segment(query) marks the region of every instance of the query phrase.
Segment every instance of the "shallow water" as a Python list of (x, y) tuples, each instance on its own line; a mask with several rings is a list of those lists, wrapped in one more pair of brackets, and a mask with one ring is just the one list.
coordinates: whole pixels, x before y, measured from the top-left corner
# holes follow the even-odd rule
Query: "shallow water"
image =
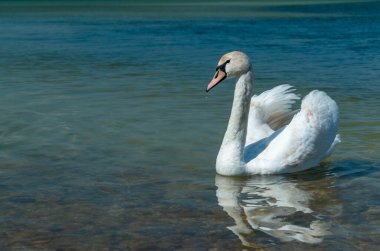
[[(380, 6), (379, 2), (357, 3), (322, 3), (310, 5), (246, 4), (137, 5), (117, 4), (78, 5), (72, 4), (24, 4), (0, 3), (0, 130), (0, 250), (196, 250), (306, 250), (376, 250), (380, 242), (380, 160), (379, 156), (380, 144)], [(215, 175), (214, 163), (226, 126), (232, 99), (233, 83), (227, 82), (206, 95), (204, 91), (220, 56), (231, 49), (244, 51), (253, 58), (255, 77), (254, 89), (257, 94), (278, 84), (292, 84), (302, 96), (314, 88), (324, 90), (337, 101), (341, 111), (341, 129), (342, 141), (330, 159), (314, 169), (295, 174), (245, 178), (228, 178)]]

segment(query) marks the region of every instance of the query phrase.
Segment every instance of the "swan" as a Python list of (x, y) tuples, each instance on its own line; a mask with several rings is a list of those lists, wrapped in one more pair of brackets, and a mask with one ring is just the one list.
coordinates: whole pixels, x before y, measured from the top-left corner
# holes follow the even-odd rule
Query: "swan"
[(242, 52), (234, 51), (222, 56), (216, 68), (216, 72), (206, 89), (207, 93), (224, 80), (230, 78), (237, 78), (231, 112), (228, 124), (216, 161), (216, 170), (218, 174), (228, 176), (286, 173), (301, 171), (315, 166), (322, 160), (330, 155), (335, 147), (341, 141), (338, 133), (339, 111), (337, 104), (324, 91), (312, 90), (302, 101), (300, 111), (293, 111), (291, 106), (299, 97), (294, 93), (291, 85), (280, 85), (257, 96), (252, 96), (253, 71), (251, 62), (248, 56)]

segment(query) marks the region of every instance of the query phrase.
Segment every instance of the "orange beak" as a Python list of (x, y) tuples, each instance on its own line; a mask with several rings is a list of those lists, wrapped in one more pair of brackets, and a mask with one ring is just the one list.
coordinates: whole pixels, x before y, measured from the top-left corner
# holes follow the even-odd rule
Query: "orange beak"
[(206, 92), (210, 91), (213, 88), (218, 84), (224, 80), (227, 76), (225, 72), (223, 70), (219, 69), (218, 68), (213, 78), (208, 85), (206, 89)]

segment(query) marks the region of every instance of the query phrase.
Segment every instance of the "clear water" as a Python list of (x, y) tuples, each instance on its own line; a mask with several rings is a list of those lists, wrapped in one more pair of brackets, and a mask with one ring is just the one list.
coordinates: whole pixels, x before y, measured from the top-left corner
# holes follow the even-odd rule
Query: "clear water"
[[(348, 2), (330, 3), (324, 1), (313, 4), (203, 4), (135, 5), (100, 2), (93, 4), (18, 2), (1, 2), (0, 12), (0, 250), (307, 250), (376, 250), (380, 243), (380, 6), (379, 2)], [(214, 163), (226, 126), (232, 100), (233, 82), (226, 82), (207, 95), (204, 91), (220, 56), (230, 50), (241, 50), (251, 56), (254, 62), (255, 80), (254, 88), (257, 93), (279, 84), (292, 84), (302, 96), (313, 89), (325, 90), (340, 105), (342, 142), (328, 161), (313, 169), (298, 174), (243, 178), (228, 178), (215, 175)]]

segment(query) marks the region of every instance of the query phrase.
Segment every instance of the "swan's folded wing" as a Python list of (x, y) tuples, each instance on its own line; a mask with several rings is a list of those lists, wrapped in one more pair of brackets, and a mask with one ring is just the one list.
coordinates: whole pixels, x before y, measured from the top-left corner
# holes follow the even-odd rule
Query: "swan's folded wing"
[(293, 110), (292, 106), (300, 97), (293, 93), (294, 90), (292, 86), (288, 85), (280, 85), (264, 92), (257, 96), (252, 96), (248, 122), (247, 141), (247, 145), (256, 142), (261, 139), (268, 136), (280, 128), (288, 124), (297, 111)]
[(302, 170), (318, 164), (324, 158), (331, 153), (332, 149), (339, 141), (337, 135), (339, 119), (338, 114), (338, 108), (335, 102), (326, 93), (319, 91), (313, 91), (306, 96), (302, 102), (301, 109), (294, 117), (288, 126), (284, 130), (271, 140), (267, 147), (255, 158), (248, 161), (247, 166), (248, 172), (253, 172), (257, 173), (290, 172)]

